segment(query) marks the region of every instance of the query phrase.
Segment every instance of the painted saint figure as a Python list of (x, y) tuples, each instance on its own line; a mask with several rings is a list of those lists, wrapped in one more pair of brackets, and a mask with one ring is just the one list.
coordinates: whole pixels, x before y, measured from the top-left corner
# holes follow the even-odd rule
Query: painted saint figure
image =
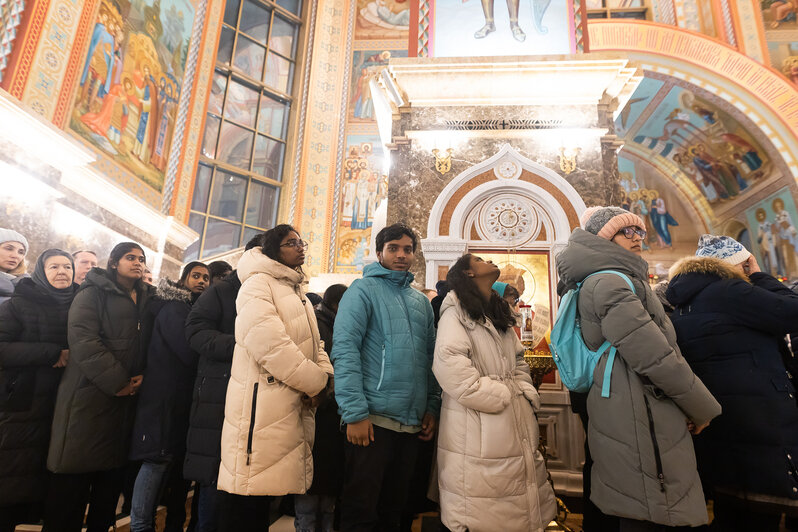
[(798, 253), (798, 233), (791, 219), (790, 214), (786, 211), (784, 201), (780, 198), (776, 198), (772, 203), (772, 207), (776, 216), (773, 224), (777, 247), (777, 251), (781, 256), (785, 270), (784, 275), (789, 277), (796, 274), (796, 253)]
[(779, 263), (774, 241), (775, 237), (771, 222), (768, 221), (766, 212), (764, 208), (758, 208), (754, 214), (758, 223), (756, 240), (759, 247), (760, 256), (763, 262), (763, 271), (774, 276), (780, 275), (783, 273)]
[(672, 237), (668, 226), (678, 226), (678, 223), (667, 210), (664, 199), (658, 195), (655, 190), (655, 195), (651, 202), (650, 217), (655, 230), (658, 242), (660, 248), (672, 247)]

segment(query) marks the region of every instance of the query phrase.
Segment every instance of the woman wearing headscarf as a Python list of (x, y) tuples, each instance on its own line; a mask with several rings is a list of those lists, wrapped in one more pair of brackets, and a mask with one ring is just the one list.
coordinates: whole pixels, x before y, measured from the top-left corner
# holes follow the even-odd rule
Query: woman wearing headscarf
[(682, 259), (671, 268), (671, 278), (666, 295), (675, 308), (671, 316), (682, 352), (692, 368), (722, 405), (723, 415), (695, 439), (699, 470), (714, 505), (713, 529), (728, 532), (754, 530), (758, 531), (778, 531), (781, 513), (798, 514), (798, 408), (795, 389), (784, 362), (789, 356), (784, 338), (787, 333), (795, 332), (798, 321), (798, 296), (770, 274), (761, 272), (754, 256), (738, 242), (728, 236), (702, 235), (695, 256)]
[(437, 461), (442, 523), (451, 531), (485, 532), (500, 529), (514, 532), (543, 530), (556, 514), (554, 491), (548, 481), (544, 460), (538, 449), (539, 429), (535, 413), (540, 407), (540, 398), (532, 383), (528, 366), (523, 360), (523, 348), (514, 330), (515, 316), (509, 304), (491, 287), (500, 274), (498, 266), (467, 253), (454, 264), (447, 275), (447, 283), (451, 290), (442, 305), (433, 365), (433, 371), (443, 391)]
[(177, 284), (162, 277), (146, 312), (152, 317), (153, 323), (147, 351), (147, 362), (138, 402), (129, 459), (143, 462), (137, 476), (132, 497), (131, 532), (154, 532), (154, 523), (159, 497), (164, 489), (168, 488), (167, 530), (182, 530), (185, 519), (185, 502), (188, 486), (182, 478), (182, 466), (185, 452), (194, 380), (197, 369), (197, 355), (188, 344), (185, 333), (185, 323), (192, 305), (210, 283), (209, 269), (205, 264), (195, 261), (186, 265)]
[[(594, 382), (587, 397), (589, 450), (594, 461), (591, 472), (591, 500), (605, 514), (620, 517), (620, 532), (650, 530), (660, 531), (682, 526), (699, 526), (707, 523), (708, 517), (702, 486), (698, 475), (691, 433), (698, 434), (721, 412), (721, 407), (682, 356), (676, 341), (676, 334), (661, 304), (648, 284), (648, 263), (640, 256), (646, 235), (645, 223), (639, 216), (617, 207), (591, 207), (580, 217), (584, 228), (574, 229), (565, 248), (556, 258), (561, 282), (567, 289), (581, 284), (578, 303), (582, 336), (587, 347), (595, 351), (606, 340), (618, 349), (611, 372), (610, 397), (602, 397), (601, 378)], [(593, 374), (602, 377), (611, 357), (603, 353)], [(603, 270), (611, 270), (625, 274), (632, 286), (620, 276)]]
[(48, 249), (38, 257), (32, 277), (20, 280), (12, 297), (0, 306), (0, 532), (12, 532), (16, 524), (39, 521), (47, 488), (48, 478), (46, 462), (56, 391), (69, 354), (67, 339), (67, 315), (77, 288), (74, 284), (73, 262), (69, 253), (58, 249)]
[(106, 269), (94, 268), (88, 273), (69, 310), (68, 335), (70, 354), (58, 391), (47, 463), (48, 469), (53, 473), (47, 499), (44, 529), (48, 532), (80, 532), (88, 502), (90, 510), (86, 519), (87, 532), (106, 532), (113, 522), (127, 462), (137, 392), (142, 381), (143, 358), (140, 343), (142, 314), (153, 288), (142, 282), (146, 259), (141, 245), (131, 242), (123, 242), (112, 248)]
[(26, 277), (26, 267), (25, 256), (29, 248), (28, 243), (25, 237), (12, 229), (0, 228), (0, 303), (6, 301), (13, 294), (15, 286), (21, 278)]

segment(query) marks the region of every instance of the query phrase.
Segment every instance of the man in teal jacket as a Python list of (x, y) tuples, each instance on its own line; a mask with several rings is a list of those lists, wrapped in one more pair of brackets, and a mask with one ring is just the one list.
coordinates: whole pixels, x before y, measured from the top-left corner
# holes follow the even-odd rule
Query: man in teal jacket
[(378, 262), (365, 266), (363, 277), (354, 282), (341, 299), (334, 327), (332, 359), (335, 371), (335, 395), (347, 434), (345, 480), (341, 500), (341, 531), (398, 531), (416, 459), (419, 440), (428, 441), (433, 437), (440, 408), (440, 389), (431, 371), (435, 339), (434, 316), (428, 298), (410, 286), (414, 276), (408, 271), (412, 264), (417, 244), (416, 234), (404, 224), (395, 224), (381, 230), (375, 239)]

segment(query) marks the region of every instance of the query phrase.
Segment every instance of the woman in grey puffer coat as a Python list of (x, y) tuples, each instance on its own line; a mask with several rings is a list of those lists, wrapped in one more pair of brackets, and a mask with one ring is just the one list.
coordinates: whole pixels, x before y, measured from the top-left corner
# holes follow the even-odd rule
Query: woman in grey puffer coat
[[(640, 256), (640, 247), (645, 234), (645, 224), (638, 216), (617, 207), (589, 208), (581, 217), (586, 230), (575, 228), (566, 247), (556, 258), (560, 280), (570, 287), (584, 281), (578, 298), (582, 334), (588, 347), (596, 351), (606, 338), (618, 349), (612, 372), (610, 397), (601, 398), (601, 385), (607, 356), (602, 356), (595, 370), (594, 384), (589, 393), (587, 402), (589, 417), (588, 439), (594, 463), (592, 470), (591, 499), (604, 513), (621, 517), (621, 532), (635, 530), (662, 530), (677, 526), (698, 526), (707, 523), (708, 517), (690, 432), (698, 433), (722, 411), (719, 404), (692, 371), (678, 349), (675, 332), (660, 303), (647, 284), (648, 265)], [(614, 274), (589, 275), (602, 270), (615, 270), (625, 274), (633, 281), (634, 293), (622, 278)]]

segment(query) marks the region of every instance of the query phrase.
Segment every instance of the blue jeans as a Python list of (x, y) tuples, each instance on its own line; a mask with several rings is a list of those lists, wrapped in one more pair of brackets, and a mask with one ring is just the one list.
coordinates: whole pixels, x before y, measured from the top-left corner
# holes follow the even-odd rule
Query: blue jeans
[(141, 466), (135, 482), (132, 498), (130, 521), (130, 532), (155, 532), (154, 522), (160, 495), (170, 465), (170, 461), (158, 462), (150, 462), (144, 461)]
[(219, 493), (215, 485), (208, 485), (202, 484), (199, 488), (199, 496), (197, 510), (197, 523), (195, 532), (217, 532), (218, 528), (218, 521), (220, 498)]
[(315, 532), (319, 530), (322, 532), (333, 532), (334, 513), (336, 497), (331, 495), (295, 495), (295, 526), (296, 532)]

